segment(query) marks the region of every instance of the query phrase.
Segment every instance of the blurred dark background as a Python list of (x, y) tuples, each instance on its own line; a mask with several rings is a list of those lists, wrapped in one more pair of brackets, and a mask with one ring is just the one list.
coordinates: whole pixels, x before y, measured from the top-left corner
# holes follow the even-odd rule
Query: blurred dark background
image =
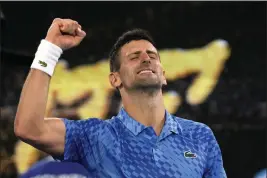
[[(65, 52), (62, 57), (68, 61), (70, 68), (84, 64), (92, 64), (103, 58), (107, 58), (111, 47), (121, 33), (133, 28), (143, 28), (149, 31), (155, 39), (158, 49), (175, 48), (189, 49), (203, 46), (215, 39), (221, 38), (227, 41), (231, 48), (231, 55), (222, 73), (215, 89), (205, 102), (196, 106), (191, 106), (184, 101), (177, 111), (176, 115), (204, 123), (211, 127), (221, 147), (226, 171), (229, 178), (253, 177), (257, 171), (266, 167), (266, 26), (266, 2), (74, 2), (1, 2), (1, 96), (0, 100), (1, 110), (1, 154), (2, 160), (8, 160), (14, 153), (15, 144), (17, 140), (13, 133), (13, 122), (21, 90), (40, 40), (44, 38), (49, 27), (55, 17), (70, 18), (78, 21), (83, 27), (87, 34), (80, 46)], [(170, 82), (172, 89), (180, 92), (183, 96), (191, 81), (190, 77)], [(1, 165), (2, 176), (16, 176), (13, 160)]]

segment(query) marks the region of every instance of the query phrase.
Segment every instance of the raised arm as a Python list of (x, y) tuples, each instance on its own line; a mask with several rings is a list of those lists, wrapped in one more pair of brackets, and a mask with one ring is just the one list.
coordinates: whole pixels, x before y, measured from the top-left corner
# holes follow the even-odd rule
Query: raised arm
[(63, 51), (78, 45), (85, 36), (85, 32), (81, 30), (81, 26), (77, 22), (70, 19), (61, 19), (57, 18), (53, 22), (47, 33), (45, 40), (43, 40), (39, 46), (29, 73), (23, 87), (19, 102), (14, 125), (14, 131), (17, 137), (23, 141), (51, 155), (60, 155), (64, 152), (65, 134), (66, 131), (65, 126), (62, 120), (58, 118), (44, 118), (47, 100), (50, 81), (55, 67), (58, 60)]

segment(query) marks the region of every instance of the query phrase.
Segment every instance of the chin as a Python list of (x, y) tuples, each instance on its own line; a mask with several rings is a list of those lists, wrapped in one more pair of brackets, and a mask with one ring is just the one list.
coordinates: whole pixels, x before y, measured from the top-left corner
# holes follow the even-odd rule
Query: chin
[(161, 89), (162, 88), (162, 84), (161, 84), (157, 82), (150, 82), (152, 81), (148, 82), (139, 83), (135, 85), (134, 86), (133, 88), (144, 90), (145, 89)]

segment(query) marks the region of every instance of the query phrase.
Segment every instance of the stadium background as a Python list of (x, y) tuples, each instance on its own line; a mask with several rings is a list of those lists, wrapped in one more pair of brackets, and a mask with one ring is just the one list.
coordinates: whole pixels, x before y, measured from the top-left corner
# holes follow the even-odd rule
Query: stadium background
[[(65, 83), (60, 79), (55, 79), (54, 90), (50, 92), (51, 101), (46, 114), (61, 117), (67, 117), (71, 119), (80, 119), (87, 114), (101, 116), (106, 119), (115, 114), (120, 105), (120, 99), (118, 93), (107, 86), (107, 76), (102, 76), (108, 69), (105, 62), (111, 47), (119, 35), (125, 31), (136, 27), (148, 30), (154, 38), (158, 48), (162, 53), (167, 68), (173, 73), (168, 79), (169, 86), (164, 88), (168, 107), (173, 113), (181, 117), (205, 123), (212, 128), (221, 148), (225, 167), (228, 177), (233, 178), (240, 177), (252, 177), (258, 171), (266, 167), (266, 23), (266, 2), (78, 2), (1, 2), (1, 9), (1, 121), (1, 147), (1, 173), (0, 177), (15, 177), (46, 155), (18, 142), (13, 133), (13, 122), (21, 90), (38, 44), (45, 35), (52, 21), (55, 17), (76, 19), (88, 34), (81, 45), (64, 53), (62, 57), (68, 64), (68, 70), (63, 68), (57, 73), (58, 78), (62, 77), (71, 78)], [(223, 68), (204, 77), (216, 84), (204, 99), (200, 99), (194, 104), (186, 99), (188, 89), (193, 84), (198, 72), (209, 70), (217, 66)], [(224, 40), (224, 50), (214, 51), (214, 47), (206, 46), (218, 39)], [(191, 65), (197, 63), (199, 69), (191, 73), (187, 63)], [(93, 106), (93, 110), (80, 109), (84, 103), (90, 103), (86, 106)], [(219, 65), (216, 60), (225, 55), (224, 53), (229, 53)], [(76, 71), (68, 75), (64, 75), (64, 71)], [(208, 90), (204, 84), (198, 90)], [(76, 91), (80, 87), (83, 91)], [(97, 62), (104, 61), (102, 65)], [(91, 78), (98, 77), (96, 81)], [(90, 101), (96, 101), (91, 105)], [(75, 91), (80, 93), (75, 95)]]

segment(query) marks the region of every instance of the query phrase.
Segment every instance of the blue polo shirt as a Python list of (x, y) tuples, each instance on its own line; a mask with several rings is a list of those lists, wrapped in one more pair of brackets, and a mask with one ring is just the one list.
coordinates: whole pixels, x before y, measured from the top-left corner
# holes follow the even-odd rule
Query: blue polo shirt
[(147, 127), (136, 121), (128, 115), (123, 107), (117, 115), (108, 120), (104, 120), (93, 118), (86, 120), (74, 121), (63, 119), (66, 127), (65, 147), (64, 154), (60, 160), (76, 162), (81, 164), (89, 171), (90, 177), (113, 178), (129, 177), (130, 178), (196, 178), (222, 178), (226, 177), (223, 165), (221, 151), (212, 131), (209, 127), (203, 124), (173, 116), (166, 111), (165, 114), (165, 123), (160, 135), (157, 136), (152, 127)]

